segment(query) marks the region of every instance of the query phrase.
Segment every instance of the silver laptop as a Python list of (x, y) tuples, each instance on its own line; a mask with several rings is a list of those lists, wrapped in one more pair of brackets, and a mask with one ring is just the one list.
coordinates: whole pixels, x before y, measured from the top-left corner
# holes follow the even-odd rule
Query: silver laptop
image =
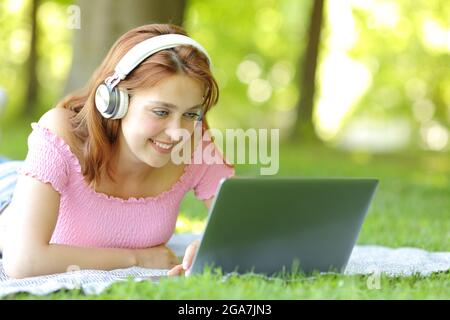
[(233, 177), (221, 181), (216, 199), (211, 207), (205, 231), (191, 269), (190, 275), (202, 273), (205, 267), (220, 268), (223, 274), (234, 272), (241, 273), (251, 272), (264, 274), (268, 276), (297, 272), (308, 274), (315, 272), (343, 272), (351, 254), (378, 183), (378, 179), (366, 178), (315, 178)]

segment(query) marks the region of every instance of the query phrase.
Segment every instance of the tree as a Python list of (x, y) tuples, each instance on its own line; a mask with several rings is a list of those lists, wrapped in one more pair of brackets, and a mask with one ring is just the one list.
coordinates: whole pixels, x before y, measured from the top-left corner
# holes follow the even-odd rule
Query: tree
[(300, 138), (307, 140), (318, 140), (314, 130), (313, 119), (314, 101), (317, 63), (319, 52), (320, 37), (323, 23), (324, 0), (313, 0), (313, 4), (308, 31), (308, 42), (302, 63), (298, 64), (302, 67), (302, 74), (299, 83), (301, 95), (296, 107), (297, 113), (292, 132), (291, 138), (294, 140)]
[(81, 22), (80, 29), (75, 29), (73, 50), (73, 57), (71, 69), (64, 92), (67, 93), (84, 86), (95, 69), (100, 63), (113, 43), (125, 32), (135, 27), (146, 24), (153, 23), (172, 23), (182, 26), (186, 0), (117, 0), (113, 1), (107, 0), (77, 0), (76, 5), (80, 8)]
[(38, 90), (38, 82), (36, 68), (38, 60), (37, 49), (38, 30), (37, 17), (37, 11), (39, 6), (40, 0), (32, 0), (31, 3), (30, 15), (31, 25), (31, 35), (30, 46), (27, 64), (27, 72), (28, 76), (25, 97), (25, 107), (23, 110), (24, 115), (31, 115), (34, 113), (37, 106)]

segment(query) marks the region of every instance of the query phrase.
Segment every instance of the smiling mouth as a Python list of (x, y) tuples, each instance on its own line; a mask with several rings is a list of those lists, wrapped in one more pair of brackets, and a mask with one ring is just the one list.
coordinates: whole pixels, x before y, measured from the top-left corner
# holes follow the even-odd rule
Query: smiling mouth
[(164, 153), (168, 152), (173, 148), (174, 144), (167, 144), (156, 141), (150, 138), (149, 140), (152, 144), (152, 145), (156, 147), (158, 151), (160, 151)]

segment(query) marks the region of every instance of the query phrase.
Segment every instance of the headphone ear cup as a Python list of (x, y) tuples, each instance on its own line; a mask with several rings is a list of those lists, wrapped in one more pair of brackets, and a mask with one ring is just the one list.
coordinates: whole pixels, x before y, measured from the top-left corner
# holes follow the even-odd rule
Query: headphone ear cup
[(107, 84), (103, 83), (97, 87), (95, 95), (95, 104), (96, 108), (99, 112), (104, 118), (110, 118), (114, 114), (116, 101), (117, 101), (117, 93), (113, 87), (112, 91)]
[(112, 118), (115, 119), (119, 119), (123, 118), (126, 114), (128, 110), (129, 101), (129, 97), (127, 91), (116, 88), (113, 88), (117, 91), (118, 97), (118, 98), (116, 102), (116, 106), (114, 114)]

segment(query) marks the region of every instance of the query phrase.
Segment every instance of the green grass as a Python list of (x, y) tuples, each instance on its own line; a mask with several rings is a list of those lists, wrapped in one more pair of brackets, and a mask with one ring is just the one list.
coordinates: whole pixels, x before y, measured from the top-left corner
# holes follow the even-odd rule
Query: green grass
[[(279, 176), (326, 177), (376, 177), (380, 179), (380, 184), (358, 239), (358, 244), (373, 244), (393, 247), (410, 246), (432, 251), (450, 251), (450, 158), (448, 153), (413, 152), (384, 155), (372, 155), (365, 153), (346, 153), (323, 147), (311, 146), (307, 147), (284, 145), (281, 151), (280, 168)], [(173, 278), (163, 279), (158, 283), (129, 281), (115, 284), (98, 296), (85, 296), (78, 290), (62, 291), (43, 297), (21, 294), (7, 297), (17, 299), (180, 299), (313, 299), (319, 298), (330, 299), (448, 299), (450, 295), (450, 272), (445, 272), (426, 277), (415, 276), (402, 278), (389, 278), (383, 275), (380, 280), (380, 289), (370, 289), (367, 283), (371, 276), (318, 275), (307, 277), (299, 275), (294, 276), (288, 281), (284, 279), (263, 279), (255, 275), (231, 276), (224, 280), (219, 274), (208, 274), (186, 278)], [(202, 231), (207, 213), (202, 203), (196, 201), (192, 193), (189, 193), (181, 205), (181, 211), (176, 232), (193, 231)], [(0, 154), (8, 149), (11, 154), (24, 155), (24, 140), (15, 143), (8, 148), (0, 143)], [(237, 175), (257, 175), (260, 168), (249, 166), (237, 166)], [(21, 139), (26, 136), (19, 128), (10, 134)]]
[(405, 278), (390, 278), (382, 275), (378, 286), (374, 288), (368, 285), (370, 281), (368, 276), (323, 275), (310, 277), (297, 276), (288, 280), (279, 278), (271, 279), (265, 279), (253, 274), (238, 276), (223, 277), (218, 274), (211, 273), (189, 277), (166, 278), (157, 283), (147, 281), (137, 282), (130, 280), (126, 282), (114, 284), (99, 295), (86, 296), (79, 290), (63, 290), (47, 296), (33, 296), (21, 293), (9, 298), (20, 299), (154, 299), (248, 299), (260, 300), (265, 299), (401, 299), (448, 299), (449, 295), (448, 283), (450, 273), (444, 273), (434, 274), (426, 278), (417, 276)]

